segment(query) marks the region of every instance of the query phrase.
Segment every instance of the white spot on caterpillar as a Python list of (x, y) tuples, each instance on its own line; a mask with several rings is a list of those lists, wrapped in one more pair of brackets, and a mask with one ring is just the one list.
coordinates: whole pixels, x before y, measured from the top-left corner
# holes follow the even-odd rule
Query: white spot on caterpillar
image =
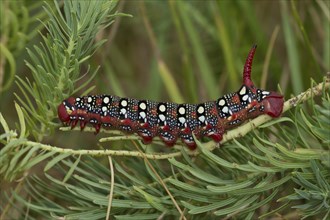
[(161, 112), (165, 112), (166, 110), (166, 106), (163, 104), (162, 103), (159, 107), (159, 111)]
[(122, 108), (120, 111), (121, 114), (125, 115), (127, 111), (126, 110), (125, 108)]
[(221, 106), (224, 106), (226, 102), (225, 101), (224, 99), (220, 99), (218, 103), (220, 107)]
[(106, 104), (108, 104), (110, 101), (109, 97), (104, 97), (103, 99), (103, 103)]
[(262, 94), (265, 95), (269, 95), (271, 93), (268, 91), (262, 91)]
[(106, 106), (103, 106), (102, 109), (103, 112), (106, 112), (108, 110)]
[(229, 109), (226, 105), (224, 108), (223, 106), (222, 112), (227, 113), (228, 113)]
[(90, 103), (91, 103), (93, 99), (91, 98), (93, 97), (89, 96), (87, 102)]
[(141, 102), (139, 106), (142, 110), (146, 110), (147, 107), (146, 104), (147, 103)]
[(140, 112), (139, 114), (142, 119), (144, 119), (146, 117), (146, 113), (144, 112)]
[(164, 122), (166, 118), (163, 114), (159, 114), (159, 119)]
[(244, 101), (248, 100), (249, 96), (247, 94), (243, 96), (242, 99)]
[(199, 114), (203, 114), (205, 109), (204, 108), (203, 106), (199, 106), (197, 110), (197, 111)]
[(203, 124), (205, 121), (205, 116), (201, 115), (203, 116), (201, 116), (198, 118), (200, 122), (201, 121)]
[(78, 98), (76, 98), (76, 101), (79, 102), (81, 100), (78, 96)]
[(240, 95), (242, 95), (246, 94), (246, 87), (244, 85), (241, 90), (239, 92)]
[(180, 123), (183, 124), (187, 121), (186, 120), (184, 117), (180, 117), (178, 118)]
[(186, 111), (184, 107), (180, 107), (178, 110), (178, 112), (182, 115), (184, 115)]
[(127, 100), (122, 100), (121, 102), (121, 106), (126, 107), (128, 105)]

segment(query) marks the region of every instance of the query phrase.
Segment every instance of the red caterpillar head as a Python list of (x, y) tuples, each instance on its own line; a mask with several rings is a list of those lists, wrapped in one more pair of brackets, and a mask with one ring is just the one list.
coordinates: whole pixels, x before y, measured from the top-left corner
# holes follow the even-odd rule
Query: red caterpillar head
[(58, 107), (58, 116), (61, 121), (65, 124), (69, 124), (71, 120), (75, 120), (75, 113), (76, 111), (74, 106), (75, 100), (75, 99), (71, 97), (71, 98), (68, 99), (63, 101)]
[(272, 117), (279, 117), (281, 113), (282, 113), (284, 100), (282, 95), (272, 91), (264, 91), (255, 87), (251, 79), (251, 75), (252, 63), (253, 59), (256, 49), (257, 45), (254, 45), (251, 49), (245, 63), (243, 73), (243, 84), (249, 88), (256, 96), (256, 98), (259, 103), (261, 102), (261, 106), (263, 106), (264, 110), (264, 112)]

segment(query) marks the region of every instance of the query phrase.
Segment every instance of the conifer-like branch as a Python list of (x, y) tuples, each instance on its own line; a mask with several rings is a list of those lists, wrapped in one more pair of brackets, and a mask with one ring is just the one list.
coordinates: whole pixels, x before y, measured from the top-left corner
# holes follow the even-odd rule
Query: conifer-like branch
[(116, 5), (117, 0), (108, 1), (104, 0), (96, 1), (64, 1), (64, 14), (62, 14), (58, 1), (55, 0), (53, 5), (47, 3), (45, 8), (46, 12), (50, 18), (44, 25), (48, 32), (47, 36), (42, 36), (43, 42), (38, 46), (34, 46), (34, 50), (27, 49), (31, 59), (25, 63), (30, 68), (34, 82), (18, 77), (16, 82), (22, 94), (16, 94), (16, 98), (23, 107), (24, 114), (27, 119), (27, 126), (37, 140), (40, 141), (54, 129), (55, 123), (57, 105), (70, 94), (79, 90), (84, 89), (96, 74), (97, 70), (92, 73), (87, 72), (88, 78), (80, 87), (74, 89), (74, 83), (81, 79), (80, 71), (82, 64), (89, 60), (91, 56), (106, 40), (95, 42), (95, 38), (97, 33), (111, 24), (116, 15), (110, 15)]

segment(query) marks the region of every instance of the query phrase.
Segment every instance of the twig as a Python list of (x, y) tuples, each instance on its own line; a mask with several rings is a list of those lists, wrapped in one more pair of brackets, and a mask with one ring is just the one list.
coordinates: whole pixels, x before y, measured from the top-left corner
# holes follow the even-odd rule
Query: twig
[(106, 220), (109, 220), (110, 214), (112, 203), (113, 198), (114, 182), (114, 171), (113, 164), (111, 156), (108, 156), (110, 168), (111, 174), (111, 180), (110, 187), (109, 198), (107, 212), (106, 216)]

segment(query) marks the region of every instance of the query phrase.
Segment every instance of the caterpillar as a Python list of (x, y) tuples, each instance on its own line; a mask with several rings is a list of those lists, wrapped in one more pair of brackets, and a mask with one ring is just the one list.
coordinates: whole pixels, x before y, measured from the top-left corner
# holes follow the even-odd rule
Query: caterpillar
[(131, 98), (123, 98), (111, 95), (91, 95), (77, 98), (71, 97), (63, 101), (58, 107), (58, 117), (64, 124), (73, 128), (80, 122), (80, 127), (82, 131), (88, 122), (95, 127), (95, 134), (99, 132), (100, 128), (120, 130), (126, 133), (135, 133), (142, 137), (143, 143), (147, 144), (151, 143), (154, 137), (159, 136), (167, 146), (173, 146), (179, 139), (192, 150), (196, 148), (196, 144), (193, 137), (193, 132), (197, 139), (204, 137), (208, 137), (212, 139), (216, 142), (220, 142), (224, 133), (228, 130), (240, 125), (249, 119), (252, 119), (262, 114), (267, 114), (273, 117), (278, 117), (282, 114), (284, 100), (282, 95), (272, 91), (263, 90), (255, 87), (251, 79), (251, 75), (252, 63), (256, 49), (256, 45), (254, 45), (247, 56), (243, 71), (243, 84), (237, 92), (230, 93), (223, 96), (214, 101), (210, 101), (199, 104), (180, 104), (168, 102), (159, 102), (147, 100), (139, 100)]

